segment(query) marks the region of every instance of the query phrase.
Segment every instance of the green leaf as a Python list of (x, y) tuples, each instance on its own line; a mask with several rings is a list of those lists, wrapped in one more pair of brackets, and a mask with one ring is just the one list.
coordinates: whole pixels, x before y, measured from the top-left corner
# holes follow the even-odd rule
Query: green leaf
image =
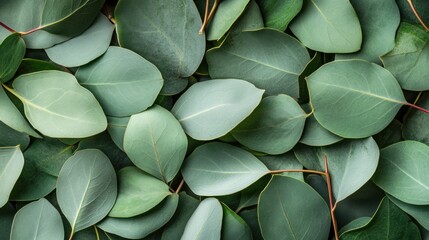
[[(161, 0), (150, 0), (142, 2), (138, 0), (120, 0), (115, 10), (115, 16), (117, 23), (116, 28), (119, 42), (122, 47), (128, 48), (143, 56), (159, 68), (163, 77), (167, 81), (172, 80), (173, 83), (190, 76), (195, 72), (201, 62), (205, 52), (205, 38), (204, 34), (197, 34), (202, 24), (197, 8), (192, 0), (181, 0), (177, 1)], [(185, 88), (187, 84), (177, 89), (173, 87), (172, 91), (163, 93), (176, 94)]]
[(14, 216), (16, 211), (12, 204), (11, 203), (7, 203), (7, 204), (0, 208), (0, 236), (10, 236), (11, 229)]
[(376, 141), (379, 148), (383, 148), (398, 142), (402, 140), (402, 136), (401, 131), (403, 129), (403, 125), (399, 120), (395, 119), (389, 124), (389, 125), (380, 132), (373, 136), (374, 140)]
[(391, 201), (397, 206), (409, 215), (411, 216), (421, 225), (427, 230), (429, 230), (429, 220), (428, 222), (429, 216), (429, 205), (412, 205), (401, 201), (393, 197), (394, 196), (387, 195), (390, 201)]
[(220, 1), (215, 13), (208, 26), (206, 30), (207, 35), (206, 37), (208, 41), (216, 40), (220, 40), (244, 11), (246, 7), (250, 0), (230, 0), (228, 1)]
[(429, 63), (429, 34), (419, 23), (418, 25), (402, 22), (399, 27), (396, 37), (396, 41), (394, 49), (381, 58), (386, 69), (390, 71), (397, 79), (403, 89), (414, 91), (422, 91), (429, 90), (429, 85), (426, 80), (429, 76), (429, 71), (427, 67)]
[(96, 96), (107, 115), (111, 116), (122, 117), (131, 115), (145, 110), (152, 105), (161, 89), (163, 82), (161, 74), (155, 66), (151, 63), (137, 54), (127, 49), (111, 46), (102, 57), (87, 65), (80, 67), (76, 73), (76, 77), (81, 85), (90, 90)]
[(252, 208), (250, 209), (241, 211), (239, 214), (240, 218), (241, 216), (243, 220), (245, 220), (248, 225), (251, 229), (252, 231), (253, 239), (263, 239), (262, 235), (261, 234), (261, 230), (259, 226), (257, 211), (257, 208)]
[(0, 81), (4, 83), (12, 79), (16, 72), (25, 54), (26, 47), (24, 41), (19, 33), (13, 33), (10, 35), (0, 43)]
[(367, 224), (362, 227), (357, 229), (353, 229), (346, 231), (340, 236), (341, 240), (345, 240), (372, 239), (398, 239), (417, 240), (421, 239), (419, 231), (417, 226), (413, 223), (411, 221), (407, 215), (391, 202), (388, 198), (384, 198), (380, 204), (379, 208), (376, 213)]
[(120, 118), (116, 117), (107, 117), (108, 125), (107, 129), (113, 141), (116, 145), (119, 148), (123, 151), (124, 151), (123, 144), (125, 132), (129, 121), (130, 117), (124, 117)]
[(258, 180), (254, 183), (245, 189), (240, 192), (239, 191), (240, 198), (237, 206), (235, 212), (240, 212), (245, 208), (246, 208), (258, 205), (259, 196), (262, 191), (267, 185), (269, 182), (271, 178), (271, 176), (267, 175)]
[(243, 31), (251, 30), (255, 30), (259, 29), (264, 28), (264, 23), (262, 15), (259, 7), (255, 0), (250, 0), (250, 2), (248, 3), (246, 8), (242, 14), (234, 24), (231, 29), (230, 34), (229, 32), (228, 36), (236, 35), (234, 34), (239, 34)]
[(304, 126), (305, 120), (307, 116), (295, 100), (289, 96), (285, 95), (279, 95), (275, 96), (269, 96), (263, 99), (256, 109), (242, 122), (231, 132), (235, 139), (243, 145), (253, 150), (263, 152), (270, 154), (282, 154), (292, 149), (300, 139)]
[(98, 226), (105, 231), (125, 238), (134, 239), (138, 239), (143, 238), (165, 225), (172, 217), (175, 212), (178, 205), (179, 200), (179, 196), (176, 194), (172, 194), (157, 206), (144, 214), (129, 218), (118, 218), (108, 217), (98, 224)]
[[(235, 127), (248, 116), (254, 110), (261, 100), (264, 91), (257, 88), (253, 85), (245, 81), (236, 79), (226, 79), (222, 80), (211, 80), (197, 83), (191, 86), (186, 92), (182, 94), (173, 107), (171, 111), (179, 121), (187, 134), (197, 140), (211, 140), (223, 136)], [(224, 113), (228, 111), (228, 118), (225, 118)]]
[(338, 54), (334, 57), (337, 59), (362, 59), (379, 64), (381, 64), (380, 56), (385, 54), (392, 50), (395, 44), (395, 34), (400, 22), (400, 14), (397, 6), (395, 0), (385, 0), (387, 1), (371, 0), (362, 1), (360, 0), (350, 0), (350, 1), (358, 16), (362, 28), (363, 40), (361, 48), (358, 52), (349, 54)]
[(324, 156), (326, 156), (328, 163), (328, 168), (330, 173), (333, 193), (336, 200), (338, 202), (342, 201), (363, 186), (373, 175), (377, 168), (379, 156), (379, 150), (375, 141), (371, 137), (369, 138), (356, 140), (345, 140), (339, 143), (333, 145), (322, 147), (310, 147), (302, 145), (297, 146), (294, 151), (298, 159), (305, 168), (321, 171), (325, 171), (324, 162)]
[(266, 27), (271, 28), (277, 29), (281, 31), (285, 31), (292, 20), (296, 15), (300, 12), (303, 5), (303, 0), (286, 1), (282, 0), (257, 0), (257, 4), (258, 3), (261, 9), (262, 14), (264, 17)]
[(362, 32), (359, 20), (353, 7), (348, 0), (341, 0), (337, 1), (327, 0), (310, 0), (305, 2), (301, 11), (290, 25), (290, 28), (294, 35), (307, 47), (313, 50), (329, 53), (346, 53), (358, 51), (360, 49), (362, 41)]
[(65, 162), (60, 172), (58, 177), (56, 194), (60, 208), (72, 227), (72, 234), (88, 227), (98, 222), (106, 216), (114, 204), (117, 194), (117, 184), (115, 171), (109, 160), (101, 151), (94, 149), (85, 149), (77, 152)]
[(251, 231), (249, 227), (246, 222), (226, 205), (222, 204), (223, 211), (223, 215), (221, 235), (221, 239), (228, 240), (251, 240), (253, 239)]
[(170, 112), (156, 104), (155, 106), (141, 113), (131, 116), (124, 137), (124, 147), (125, 151), (135, 165), (144, 171), (166, 182), (170, 182), (175, 177), (179, 170), (185, 157), (187, 146), (187, 138), (180, 124)]
[(403, 141), (385, 148), (380, 151), (380, 159), (378, 168), (372, 179), (379, 187), (389, 194), (406, 203), (417, 205), (429, 205), (429, 179), (426, 175), (429, 170), (429, 146), (416, 141)]
[(110, 217), (125, 218), (133, 217), (144, 213), (155, 207), (157, 205), (166, 197), (171, 194), (169, 191), (169, 187), (163, 182), (149, 175), (137, 168), (131, 166), (121, 169), (118, 173), (118, 180), (119, 184), (118, 188), (119, 192), (115, 204), (109, 214)]
[(292, 37), (279, 31), (271, 29), (263, 29), (256, 31), (247, 31), (227, 39), (220, 47), (216, 47), (209, 50), (206, 55), (207, 60), (209, 67), (209, 73), (212, 78), (234, 78), (246, 80), (254, 84), (259, 88), (265, 89), (267, 94), (271, 95), (280, 94), (286, 94), (294, 97), (298, 97), (298, 77), (304, 69), (306, 65), (310, 60), (309, 54), (302, 44)]
[[(408, 22), (416, 23), (420, 24), (419, 20), (416, 16), (409, 4), (408, 0), (396, 0), (396, 2), (399, 8), (401, 17), (404, 20)], [(428, 3), (423, 0), (413, 0), (412, 2), (423, 21), (427, 24), (429, 21), (429, 9), (427, 8), (427, 4)]]
[(106, 129), (107, 125), (107, 121), (102, 109), (93, 95), (87, 90), (79, 85), (75, 77), (68, 73), (53, 70), (32, 73), (19, 76), (13, 83), (14, 89), (7, 89), (21, 100), (24, 105), (25, 113), (28, 119), (33, 126), (43, 134), (50, 137), (63, 138), (81, 138), (90, 136), (99, 133)]
[(215, 196), (232, 194), (245, 188), (255, 182), (269, 171), (264, 164), (251, 154), (249, 152), (225, 143), (214, 142), (208, 143), (196, 148), (192, 154), (187, 158), (182, 169), (182, 174), (186, 183), (195, 194), (202, 196)]
[(24, 58), (21, 63), (21, 64), (18, 69), (15, 76), (17, 76), (29, 73), (46, 70), (52, 70), (65, 71), (65, 68), (60, 66), (56, 64), (55, 63), (37, 59), (29, 58)]
[(370, 136), (379, 132), (387, 126), (393, 119), (402, 105), (406, 103), (404, 96), (397, 81), (389, 72), (378, 65), (361, 60), (343, 60), (326, 64), (310, 75), (307, 79), (311, 102), (314, 109), (314, 115), (317, 120), (323, 127), (337, 135), (347, 138), (361, 138)]
[(181, 240), (219, 240), (221, 236), (221, 232), (223, 213), (222, 206), (216, 198), (206, 198), (200, 203), (198, 207), (187, 222), (186, 227), (182, 236), (181, 235)]
[[(294, 154), (292, 150), (288, 152), (280, 155), (271, 155), (261, 156), (257, 158), (266, 165), (269, 170), (274, 170), (299, 169), (297, 170), (303, 169), (303, 166), (298, 160)], [(285, 173), (280, 173), (280, 175), (293, 177), (300, 180), (304, 181), (303, 173), (301, 172), (283, 172)]]
[(27, 148), (30, 142), (30, 138), (27, 134), (19, 132), (11, 128), (2, 122), (0, 120), (0, 147), (21, 145), (20, 146), (22, 150), (23, 148), (23, 150)]
[(28, 204), (17, 212), (14, 218), (10, 238), (12, 240), (32, 239), (37, 240), (53, 240), (64, 239), (64, 234), (63, 223), (60, 215), (58, 211), (46, 199), (42, 198), (40, 200)]
[(329, 234), (330, 226), (330, 212), (328, 206), (319, 194), (307, 184), (299, 180), (290, 177), (278, 176), (273, 176), (269, 184), (260, 195), (258, 207), (258, 218), (262, 234), (265, 240), (290, 239), (327, 239)]
[[(429, 120), (429, 115), (415, 109), (410, 108), (405, 116), (402, 129), (402, 135), (404, 139), (409, 140), (414, 140), (419, 141), (428, 145), (429, 145), (429, 129), (425, 125)], [(424, 108), (429, 108), (429, 92), (422, 92), (422, 93), (416, 104), (417, 105)]]
[(12, 190), (17, 180), (20, 175), (24, 165), (24, 158), (20, 149), (18, 145), (15, 147), (0, 147), (0, 207), (2, 207), (7, 203)]
[(57, 64), (67, 67), (77, 67), (86, 64), (100, 56), (106, 51), (109, 46), (113, 33), (114, 27), (106, 16), (102, 14), (100, 14), (91, 26), (78, 36), (72, 39), (54, 46), (45, 50), (50, 59)]

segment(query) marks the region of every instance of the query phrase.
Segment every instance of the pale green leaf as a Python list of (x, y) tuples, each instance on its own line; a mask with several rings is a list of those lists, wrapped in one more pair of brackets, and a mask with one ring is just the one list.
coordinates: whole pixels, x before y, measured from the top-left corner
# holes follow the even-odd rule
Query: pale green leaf
[(107, 129), (113, 141), (116, 145), (119, 148), (123, 151), (124, 150), (123, 145), (124, 137), (125, 133), (130, 117), (124, 117), (120, 118), (116, 117), (107, 117), (108, 124)]
[(0, 147), (0, 207), (2, 207), (7, 203), (12, 190), (17, 180), (20, 175), (24, 165), (24, 158), (19, 146), (14, 147)]

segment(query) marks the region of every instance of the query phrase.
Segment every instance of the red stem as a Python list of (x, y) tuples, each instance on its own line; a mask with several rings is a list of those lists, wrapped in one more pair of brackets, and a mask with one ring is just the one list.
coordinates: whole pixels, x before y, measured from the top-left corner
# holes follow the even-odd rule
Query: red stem
[(429, 110), (427, 109), (425, 109), (414, 104), (408, 103), (404, 104), (408, 106), (409, 106), (425, 113), (429, 114)]
[(420, 16), (415, 8), (414, 4), (413, 4), (412, 0), (407, 0), (407, 1), (411, 8), (414, 14), (421, 24), (426, 30), (427, 31), (429, 31), (429, 27), (425, 24), (423, 20)]
[(20, 34), (24, 36), (25, 35), (27, 35), (37, 31), (43, 28), (44, 27), (38, 27), (36, 28), (35, 28), (25, 32), (20, 32)]
[(9, 31), (13, 33), (17, 32), (2, 22), (0, 22), (0, 26), (1, 26)]

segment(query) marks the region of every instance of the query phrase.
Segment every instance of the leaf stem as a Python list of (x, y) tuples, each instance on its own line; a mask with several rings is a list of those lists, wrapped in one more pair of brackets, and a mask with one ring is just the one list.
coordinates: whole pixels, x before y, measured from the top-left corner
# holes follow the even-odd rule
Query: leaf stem
[(94, 225), (93, 226), (95, 230), (96, 238), (96, 240), (100, 240), (100, 238), (97, 227)]
[(1, 26), (7, 30), (13, 33), (17, 32), (2, 22), (0, 22), (0, 26)]
[(184, 179), (182, 179), (178, 187), (175, 192), (176, 194), (179, 193), (184, 184), (185, 180), (184, 182)]
[(409, 106), (425, 113), (429, 114), (429, 110), (418, 106), (414, 104), (409, 103), (405, 103), (405, 105)]
[(207, 17), (207, 14), (208, 10), (209, 0), (206, 0), (206, 8), (204, 20), (201, 29), (200, 28), (199, 32), (201, 35), (204, 31), (208, 23), (211, 19), (213, 16), (218, 5), (220, 1), (221, 0), (215, 0), (215, 1)]
[(72, 240), (74, 234), (74, 230), (73, 228), (70, 234), (69, 240)]
[(334, 210), (335, 212), (335, 207), (333, 201), (333, 197), (331, 181), (329, 172), (328, 167), (328, 161), (326, 156), (325, 154), (323, 158), (324, 162), (325, 170), (325, 175), (327, 183), (329, 199), (330, 210), (332, 223), (333, 224), (335, 239), (338, 240), (339, 238), (338, 233), (338, 229), (335, 217)]
[(28, 35), (42, 29), (43, 27), (41, 26), (36, 28), (35, 28), (25, 32), (18, 32), (23, 36)]
[(275, 174), (289, 172), (299, 172), (310, 173), (322, 175), (325, 175), (325, 172), (318, 171), (314, 170), (296, 169), (288, 169), (284, 170), (272, 170), (267, 173), (271, 174)]
[(407, 0), (407, 1), (411, 8), (414, 14), (421, 24), (426, 30), (427, 31), (429, 31), (429, 27), (426, 25), (421, 17), (418, 13), (412, 1), (413, 0)]

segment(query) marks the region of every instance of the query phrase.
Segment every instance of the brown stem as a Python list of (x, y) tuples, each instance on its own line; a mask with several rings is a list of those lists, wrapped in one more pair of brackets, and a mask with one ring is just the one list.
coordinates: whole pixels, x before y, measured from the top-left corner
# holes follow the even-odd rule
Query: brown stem
[(327, 183), (329, 199), (330, 209), (331, 217), (334, 230), (335, 239), (338, 240), (339, 238), (338, 234), (338, 230), (334, 212), (335, 211), (335, 207), (333, 201), (333, 197), (331, 181), (329, 172), (328, 167), (328, 163), (326, 155), (325, 154), (323, 158), (324, 160), (325, 170), (325, 174)]
[(175, 192), (176, 194), (179, 193), (184, 184), (185, 180), (184, 182), (184, 179), (182, 179), (178, 187)]
[(74, 229), (72, 229), (72, 231), (70, 235), (69, 240), (72, 240), (74, 232)]
[(426, 25), (421, 17), (418, 13), (416, 9), (415, 8), (414, 4), (413, 4), (412, 0), (407, 0), (407, 1), (411, 8), (414, 14), (417, 18), (421, 24), (426, 30), (427, 31), (429, 31), (429, 27)]
[(414, 104), (409, 103), (405, 103), (405, 105), (409, 106), (425, 113), (429, 114), (429, 110), (427, 109), (425, 109)]
[(200, 28), (199, 32), (201, 35), (204, 31), (208, 23), (213, 16), (218, 5), (220, 1), (221, 0), (215, 0), (215, 1), (211, 9), (209, 14), (208, 15), (206, 19), (206, 17), (208, 10), (209, 1), (207, 0), (206, 1), (206, 8), (204, 20), (201, 29)]
[(17, 32), (2, 22), (0, 22), (0, 26), (1, 26), (7, 30), (13, 33)]
[(267, 173), (272, 174), (273, 174), (289, 172), (297, 172), (312, 173), (321, 175), (325, 175), (325, 173), (320, 171), (311, 170), (297, 169), (291, 169), (287, 170), (272, 170)]

